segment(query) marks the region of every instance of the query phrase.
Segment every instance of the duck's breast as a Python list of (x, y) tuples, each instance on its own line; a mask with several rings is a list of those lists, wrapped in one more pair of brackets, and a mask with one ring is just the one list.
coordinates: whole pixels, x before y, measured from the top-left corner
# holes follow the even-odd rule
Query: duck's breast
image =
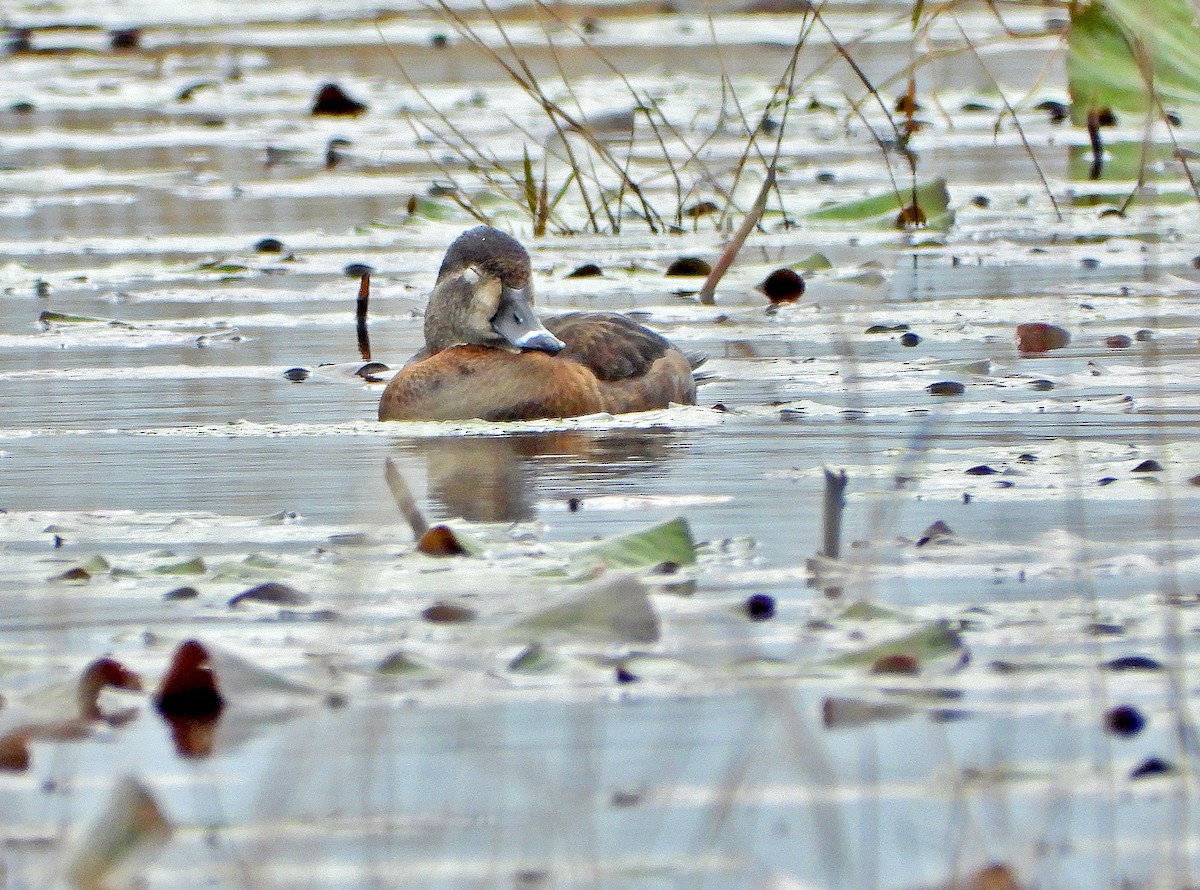
[(380, 420), (454, 420), (475, 418), (494, 421), (568, 417), (607, 411), (594, 374), (581, 364), (539, 352), (512, 353), (487, 346), (454, 346), (420, 361), (408, 364), (388, 383), (380, 402), (379, 415)]

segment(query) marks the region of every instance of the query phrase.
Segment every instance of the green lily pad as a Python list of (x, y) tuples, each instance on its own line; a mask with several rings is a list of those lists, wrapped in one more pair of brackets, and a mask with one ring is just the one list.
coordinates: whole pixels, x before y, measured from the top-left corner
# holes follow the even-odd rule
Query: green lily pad
[(1131, 115), (1160, 114), (1159, 104), (1171, 111), (1200, 107), (1200, 30), (1196, 26), (1196, 10), (1187, 0), (1096, 0), (1090, 3), (1073, 4), (1066, 65), (1073, 123), (1085, 124), (1088, 111), (1105, 107)]
[(905, 617), (900, 613), (865, 601), (858, 601), (846, 607), (837, 617), (843, 620), (868, 621), (884, 619), (897, 619)]
[(114, 319), (78, 315), (47, 310), (41, 313), (38, 320), (41, 325), (46, 326), (53, 324), (101, 324), (125, 328), (134, 328), (130, 323)]
[(875, 665), (880, 659), (898, 656), (911, 656), (922, 663), (959, 652), (963, 646), (961, 636), (945, 621), (935, 621), (908, 635), (869, 646), (863, 649), (836, 657), (829, 662), (833, 666), (858, 667)]
[(462, 211), (457, 205), (445, 202), (436, 201), (425, 197), (417, 196), (409, 200), (408, 211), (411, 215), (435, 221), (451, 221), (462, 217)]
[(509, 662), (507, 669), (511, 672), (523, 674), (541, 674), (553, 671), (560, 665), (561, 661), (549, 648), (538, 642), (534, 642), (524, 648)]
[(682, 517), (678, 517), (640, 532), (609, 538), (587, 548), (577, 555), (573, 562), (578, 567), (588, 567), (600, 562), (611, 568), (647, 568), (667, 562), (681, 566), (694, 564), (696, 560), (695, 545), (688, 521)]
[(790, 268), (800, 271), (814, 272), (828, 270), (834, 268), (829, 259), (823, 253), (815, 252), (796, 262), (790, 265)]
[(424, 672), (425, 667), (412, 659), (401, 650), (387, 655), (376, 668), (377, 672), (381, 674), (394, 676), (401, 675), (409, 675)]
[[(889, 190), (883, 194), (821, 207), (807, 214), (809, 220), (839, 223), (869, 224), (876, 227), (895, 228), (897, 217), (903, 209), (911, 205), (914, 199), (914, 189), (902, 187), (899, 192)], [(949, 208), (950, 198), (945, 179), (937, 179), (930, 182), (918, 185), (915, 190), (916, 203), (925, 215), (925, 229), (946, 229), (953, 221), (953, 213)]]
[(202, 575), (207, 571), (203, 558), (197, 557), (192, 559), (180, 562), (159, 566), (154, 569), (155, 574), (168, 575)]

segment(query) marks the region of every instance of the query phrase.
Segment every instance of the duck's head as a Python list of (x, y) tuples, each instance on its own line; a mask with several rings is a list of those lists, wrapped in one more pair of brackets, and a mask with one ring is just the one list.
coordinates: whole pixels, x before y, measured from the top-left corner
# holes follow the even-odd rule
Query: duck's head
[(436, 285), (430, 297), (425, 319), (426, 348), (431, 354), (456, 345), (473, 344), (512, 350), (536, 350), (557, 354), (566, 345), (543, 326), (534, 311), (529, 256), (520, 243), (510, 236), (489, 226), (479, 226), (460, 235), (449, 247), (439, 270)]

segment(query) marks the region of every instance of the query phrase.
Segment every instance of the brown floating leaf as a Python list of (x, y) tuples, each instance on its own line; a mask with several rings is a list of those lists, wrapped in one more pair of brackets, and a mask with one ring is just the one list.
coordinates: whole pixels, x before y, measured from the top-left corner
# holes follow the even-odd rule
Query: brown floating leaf
[(602, 275), (602, 269), (597, 265), (593, 263), (587, 263), (580, 266), (567, 275), (566, 278), (575, 278), (598, 277)]
[(1023, 353), (1043, 353), (1050, 350), (1062, 348), (1070, 344), (1070, 334), (1064, 329), (1055, 325), (1044, 323), (1024, 323), (1017, 326), (1016, 334), (1019, 351)]
[(670, 277), (704, 277), (711, 273), (712, 269), (711, 265), (702, 259), (694, 257), (684, 257), (676, 260), (670, 265), (664, 275)]
[(335, 84), (329, 83), (322, 86), (314, 99), (311, 112), (314, 115), (339, 116), (356, 116), (366, 111), (368, 106), (350, 97), (342, 88)]
[(240, 593), (231, 598), (228, 605), (233, 608), (243, 602), (255, 602), (276, 605), (298, 606), (309, 605), (312, 601), (312, 597), (308, 594), (284, 584), (276, 582), (265, 582)]
[(437, 557), (469, 555), (469, 551), (462, 545), (452, 530), (444, 525), (437, 525), (428, 529), (420, 538), (417, 544), (417, 549), (423, 553)]
[(29, 747), (29, 732), (24, 729), (17, 729), (0, 737), (0, 771), (11, 772), (25, 772), (31, 766), (31, 755)]
[(1115, 348), (1120, 349), (1129, 348), (1132, 344), (1133, 340), (1128, 335), (1115, 335), (1107, 337), (1105, 341), (1105, 345), (1110, 348)]
[(870, 674), (882, 674), (912, 676), (916, 676), (920, 674), (921, 667), (919, 658), (911, 653), (891, 653), (880, 656), (872, 665), (870, 669)]
[(424, 619), (432, 623), (465, 623), (474, 620), (476, 616), (475, 611), (465, 607), (444, 603), (437, 603), (423, 610), (421, 614)]
[(956, 381), (940, 381), (929, 385), (924, 389), (932, 395), (942, 396), (953, 395), (962, 395), (965, 391), (965, 385)]
[(689, 218), (695, 219), (718, 212), (720, 208), (714, 202), (707, 200), (703, 200), (691, 205), (683, 210), (683, 215)]

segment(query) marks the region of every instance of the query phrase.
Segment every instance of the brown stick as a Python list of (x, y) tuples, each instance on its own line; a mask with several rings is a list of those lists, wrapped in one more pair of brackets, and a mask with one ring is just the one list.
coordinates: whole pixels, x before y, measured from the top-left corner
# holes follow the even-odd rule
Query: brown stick
[(719, 257), (698, 294), (698, 301), (704, 305), (715, 305), (715, 290), (720, 281), (740, 251), (750, 233), (758, 223), (764, 211), (769, 194), (775, 183), (776, 175), (775, 165), (772, 163), (754, 204), (750, 209), (737, 232)]
[(364, 273), (361, 278), (360, 285), (356, 306), (356, 321), (358, 345), (361, 358), (365, 361), (371, 361), (371, 352), (367, 322), (367, 318), (370, 284), (370, 273)]
[(385, 478), (390, 491), (400, 511), (410, 526), (416, 539), (420, 540), (429, 528), (428, 523), (416, 503), (402, 475), (391, 458), (387, 458), (385, 462)]
[(823, 505), (823, 541), (822, 556), (831, 559), (838, 559), (840, 555), (841, 524), (845, 502), (844, 493), (847, 483), (847, 473), (843, 470), (834, 472), (825, 467), (824, 472), (825, 483)]

